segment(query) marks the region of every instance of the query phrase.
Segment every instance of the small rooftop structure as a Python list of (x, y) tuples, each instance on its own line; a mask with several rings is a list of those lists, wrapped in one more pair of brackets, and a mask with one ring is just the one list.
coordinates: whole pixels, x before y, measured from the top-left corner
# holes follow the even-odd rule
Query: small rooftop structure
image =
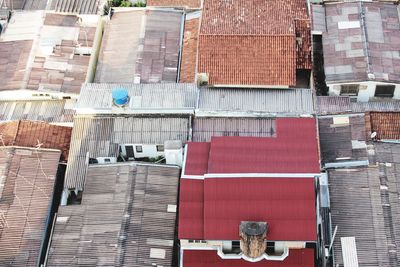
[(97, 166), (93, 165), (88, 168), (86, 180), (86, 188), (84, 192), (81, 205), (64, 206), (60, 208), (53, 233), (48, 262), (49, 266), (65, 266), (69, 265), (80, 266), (86, 265), (95, 266), (177, 266), (177, 262), (173, 263), (176, 219), (179, 172), (179, 167), (172, 167), (126, 163), (108, 165), (106, 166)]
[(62, 151), (61, 158), (58, 160), (64, 161), (68, 161), (69, 148), (71, 137), (72, 127), (68, 127), (53, 125), (44, 122), (19, 120), (21, 121), (0, 122), (0, 145), (7, 146), (16, 146), (36, 148), (45, 148), (58, 149)]
[(234, 1), (216, 0), (205, 0), (204, 5), (199, 40), (198, 73), (205, 73), (209, 76), (209, 84), (225, 86), (233, 85), (254, 86), (280, 86), (284, 87), (295, 86), (297, 82), (296, 75), (296, 70), (311, 70), (311, 52), (310, 21), (307, 9), (307, 1), (303, 0), (286, 1), (282, 0), (270, 1), (252, 1), (238, 0)]
[(17, 147), (6, 147), (2, 146), (0, 150), (0, 185), (0, 244), (1, 248), (0, 253), (0, 265), (21, 267), (28, 266), (36, 266), (40, 264), (41, 253), (45, 250), (45, 239), (48, 221), (52, 219), (49, 216), (52, 203), (54, 186), (56, 181), (56, 177), (60, 154), (60, 150), (36, 149)]
[(183, 20), (183, 11), (168, 9), (162, 9), (125, 8), (121, 9), (114, 9), (110, 21), (106, 23), (99, 57), (96, 71), (95, 82), (100, 83), (151, 83), (170, 82), (174, 83), (178, 80), (179, 74), (178, 68), (179, 62), (181, 31)]

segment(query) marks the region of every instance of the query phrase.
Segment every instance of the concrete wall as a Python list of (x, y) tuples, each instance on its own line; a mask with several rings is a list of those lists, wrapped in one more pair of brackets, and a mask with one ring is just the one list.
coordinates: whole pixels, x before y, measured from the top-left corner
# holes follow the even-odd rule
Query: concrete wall
[(395, 89), (393, 99), (400, 99), (400, 84), (388, 83), (369, 81), (365, 81), (367, 82), (360, 82), (333, 84), (328, 84), (329, 90), (329, 95), (332, 96), (339, 96), (340, 94), (341, 85), (352, 84), (360, 84), (359, 91), (357, 98), (357, 102), (367, 102), (372, 99), (375, 98), (375, 93), (376, 85), (396, 85)]

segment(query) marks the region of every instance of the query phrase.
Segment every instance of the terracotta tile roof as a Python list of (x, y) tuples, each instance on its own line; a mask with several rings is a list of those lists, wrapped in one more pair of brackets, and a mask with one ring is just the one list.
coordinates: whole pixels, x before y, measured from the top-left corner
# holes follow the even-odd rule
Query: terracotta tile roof
[(198, 45), (199, 26), (200, 20), (199, 18), (195, 18), (190, 20), (186, 20), (185, 24), (183, 42), (182, 54), (180, 76), (180, 82), (187, 83), (191, 83), (195, 81), (196, 66)]
[[(221, 36), (204, 35), (200, 37), (199, 46), (199, 54), (198, 73), (209, 73), (209, 80), (210, 84), (255, 85), (295, 85), (296, 75), (296, 71), (295, 36), (239, 36), (235, 35)], [(267, 62), (273, 62), (273, 64), (267, 64)]]
[(182, 7), (195, 8), (199, 8), (201, 5), (201, 0), (146, 0), (147, 6), (156, 6), (175, 7)]
[(257, 0), (253, 1), (237, 0), (226, 1), (222, 0), (205, 0), (200, 32), (199, 59), (198, 73), (208, 73), (210, 84), (253, 85), (275, 85), (292, 86), (296, 85), (296, 69), (311, 69), (311, 48), (310, 23), (305, 0), (295, 0), (287, 1), (281, 0), (271, 1)]
[(400, 112), (371, 112), (366, 114), (366, 123), (367, 137), (370, 137), (371, 132), (377, 132), (377, 139), (387, 139), (400, 140)]
[(0, 145), (7, 146), (36, 147), (38, 140), (42, 144), (41, 148), (48, 148), (57, 149), (62, 150), (61, 161), (67, 161), (68, 157), (70, 140), (71, 138), (72, 128), (62, 126), (52, 125), (45, 122), (33, 121), (24, 121), (16, 121), (0, 123), (0, 133), (3, 143)]
[(41, 246), (44, 245), (44, 239), (51, 202), (58, 165), (59, 163), (60, 151), (56, 150), (42, 150), (7, 147), (0, 150), (0, 178), (1, 184), (5, 186), (0, 189), (0, 266), (13, 266), (17, 267), (28, 266), (37, 266), (40, 256)]
[(24, 79), (25, 71), (31, 49), (33, 41), (29, 40), (24, 41), (14, 41), (0, 42), (0, 90), (21, 89), (24, 84)]

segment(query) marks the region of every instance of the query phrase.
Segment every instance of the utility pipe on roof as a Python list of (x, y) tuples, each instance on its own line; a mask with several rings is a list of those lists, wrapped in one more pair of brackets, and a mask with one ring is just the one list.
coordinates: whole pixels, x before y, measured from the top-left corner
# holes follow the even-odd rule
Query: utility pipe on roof
[(368, 36), (366, 28), (365, 15), (365, 11), (364, 6), (362, 1), (359, 1), (360, 17), (361, 28), (362, 28), (364, 38), (363, 39), (363, 44), (366, 57), (367, 61), (367, 75), (372, 74), (371, 70), (371, 66), (369, 52), (368, 40)]
[(104, 25), (107, 17), (102, 15), (99, 19), (95, 34), (89, 63), (88, 68), (87, 74), (86, 76), (85, 83), (90, 83), (94, 81), (97, 65), (98, 59), (100, 52), (102, 41), (104, 30)]

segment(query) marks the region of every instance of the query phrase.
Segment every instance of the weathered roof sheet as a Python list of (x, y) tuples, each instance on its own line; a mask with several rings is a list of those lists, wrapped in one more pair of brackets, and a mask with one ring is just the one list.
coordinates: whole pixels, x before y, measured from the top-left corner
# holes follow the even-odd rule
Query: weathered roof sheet
[(389, 139), (396, 140), (400, 139), (400, 112), (371, 112), (366, 114), (366, 116), (370, 125), (370, 132), (377, 132), (377, 139)]
[[(399, 70), (400, 66), (400, 57), (398, 51), (400, 48), (400, 27), (399, 14), (396, 8), (393, 4), (378, 2), (362, 2), (325, 4), (326, 15), (327, 31), (323, 36), (324, 58), (326, 81), (331, 82), (358, 81), (371, 80), (399, 82), (400, 78)], [(361, 17), (362, 12), (365, 16)]]
[(192, 13), (187, 13), (185, 17), (185, 24), (183, 36), (182, 55), (181, 63), (180, 68), (180, 82), (189, 82), (187, 83), (195, 82), (196, 68), (197, 63), (198, 41), (200, 22), (200, 12), (194, 12)]
[(162, 144), (168, 140), (180, 140), (185, 143), (189, 137), (189, 117), (165, 117), (158, 116), (154, 117), (124, 117), (75, 117), (70, 149), (69, 162), (67, 168), (65, 180), (65, 188), (75, 189), (73, 188), (83, 189), (85, 180), (86, 169), (87, 169), (86, 158), (87, 152), (90, 158), (103, 157), (118, 157), (118, 144)]
[[(81, 94), (77, 106), (77, 112), (83, 114), (102, 114), (135, 113), (193, 113), (197, 103), (198, 89), (195, 84), (177, 84), (173, 83), (149, 84), (99, 84), (91, 83), (93, 84), (83, 84)], [(123, 108), (113, 106), (112, 91), (117, 88), (123, 88), (127, 90), (130, 98), (129, 105)]]
[(50, 8), (51, 10), (55, 10), (57, 12), (78, 13), (79, 14), (97, 14), (99, 7), (99, 0), (77, 0), (73, 1), (71, 0), (52, 0)]
[(39, 144), (41, 148), (57, 149), (62, 150), (61, 161), (67, 161), (68, 158), (69, 148), (71, 138), (72, 128), (68, 127), (53, 125), (44, 122), (34, 121), (18, 121), (4, 122), (0, 123), (0, 141), (2, 145), (12, 146), (31, 147), (36, 148)]
[(322, 33), (326, 31), (325, 12), (325, 7), (322, 5), (317, 4), (313, 4), (311, 5), (312, 15), (312, 26), (313, 24), (312, 30), (317, 32), (321, 32)]
[(264, 261), (254, 263), (243, 260), (225, 260), (218, 256), (216, 250), (184, 250), (183, 259), (183, 266), (186, 267), (250, 267), (261, 267), (265, 266), (274, 267), (281, 267), (285, 266), (296, 267), (309, 267), (314, 266), (314, 249), (296, 249), (290, 251), (288, 258), (283, 261), (270, 261), (267, 263)]
[(97, 67), (95, 81), (101, 83), (107, 82), (110, 83), (144, 83), (177, 82), (181, 27), (183, 15), (183, 11), (163, 10), (157, 10), (135, 9), (137, 10), (119, 11), (115, 11), (111, 20), (107, 23), (105, 27), (101, 50)]
[(382, 101), (356, 102), (352, 102), (350, 97), (345, 96), (317, 96), (317, 113), (320, 115), (336, 114), (349, 113), (361, 113), (371, 111), (381, 112), (400, 111), (400, 101)]
[(75, 111), (71, 108), (75, 102), (74, 100), (21, 100), (17, 101), (0, 101), (0, 120), (4, 121), (13, 120), (33, 120), (51, 122), (72, 122)]
[[(281, 0), (275, 1), (240, 1), (206, 0), (204, 6), (199, 41), (199, 54), (198, 73), (209, 73), (209, 83), (216, 85), (273, 85), (292, 86), (296, 85), (296, 69), (311, 69), (311, 58), (310, 23), (307, 11), (306, 1), (302, 0), (286, 1)], [(297, 43), (296, 36), (302, 38), (302, 43)]]
[(269, 118), (221, 118), (199, 117), (195, 117), (193, 121), (192, 132), (192, 141), (197, 142), (210, 142), (212, 136), (242, 136), (265, 137), (275, 137), (277, 129), (276, 128), (276, 120)]
[(14, 11), (12, 16), (11, 23), (7, 24), (5, 31), (1, 34), (0, 41), (14, 41), (29, 40), (33, 40), (37, 39), (40, 32), (41, 27), (43, 26), (44, 16), (44, 11), (42, 10), (40, 11)]
[(4, 1), (0, 1), (0, 6), (1, 8), (5, 8), (17, 10), (21, 9), (26, 10), (45, 10), (48, 0), (15, 0), (11, 1), (3, 0)]
[(368, 160), (366, 140), (366, 127), (364, 114), (360, 114), (356, 115), (331, 117), (318, 117), (319, 135), (320, 146), (322, 162), (327, 163), (349, 161), (364, 161)]
[(3, 266), (35, 266), (38, 264), (41, 247), (43, 244), (44, 235), (47, 225), (49, 210), (53, 196), (53, 192), (60, 154), (60, 151), (54, 150), (40, 150), (17, 147), (2, 147), (0, 154), (1, 183), (0, 192), (0, 265)]
[(90, 166), (88, 170), (85, 189), (81, 205), (60, 207), (53, 235), (48, 262), (50, 266), (127, 266), (138, 267), (155, 265), (160, 266), (177, 266), (177, 263), (172, 264), (175, 234), (177, 197), (178, 191), (179, 168), (175, 167), (149, 166), (143, 166), (130, 163), (104, 166)]
[(201, 7), (201, 0), (147, 0), (146, 3), (147, 6), (151, 6), (170, 7), (180, 7), (193, 8), (197, 8)]
[(44, 25), (41, 31), (39, 48), (36, 52), (29, 78), (27, 89), (36, 89), (61, 92), (74, 94), (78, 94), (80, 90), (81, 84), (85, 82), (87, 69), (89, 64), (91, 50), (98, 20), (98, 16), (94, 15), (90, 15), (86, 16), (81, 19), (74, 15), (47, 13), (45, 19)]
[[(329, 170), (330, 195), (332, 224), (339, 227), (337, 233), (334, 244), (334, 248), (335, 264), (343, 265), (342, 250), (340, 239), (342, 237), (355, 237), (359, 266), (387, 266), (394, 267), (398, 266), (398, 256), (399, 252), (394, 244), (399, 243), (399, 227), (396, 222), (400, 219), (399, 208), (400, 208), (398, 196), (399, 192), (397, 185), (400, 180), (400, 176), (396, 171), (399, 165), (398, 155), (400, 154), (399, 145), (389, 144), (377, 144), (375, 150), (378, 161), (383, 163), (375, 167), (352, 169), (345, 169)], [(391, 164), (386, 166), (386, 162), (392, 162)]]
[(246, 114), (257, 113), (286, 114), (292, 116), (297, 116), (303, 114), (314, 114), (313, 94), (312, 90), (306, 89), (250, 89), (228, 88), (201, 88), (198, 109), (199, 115), (202, 111), (207, 114), (218, 113), (220, 114), (225, 113), (232, 117), (236, 113), (244, 115)]

